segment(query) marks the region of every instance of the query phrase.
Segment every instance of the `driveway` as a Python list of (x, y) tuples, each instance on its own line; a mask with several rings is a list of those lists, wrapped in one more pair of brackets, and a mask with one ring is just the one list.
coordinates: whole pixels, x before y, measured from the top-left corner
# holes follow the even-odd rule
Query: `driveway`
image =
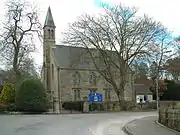
[(124, 135), (123, 131), (121, 129), (124, 125), (126, 123), (134, 119), (140, 118), (148, 116), (154, 116), (157, 114), (154, 112), (122, 112), (120, 113), (114, 113), (92, 114), (84, 114), (62, 115), (0, 115), (0, 134), (3, 135)]

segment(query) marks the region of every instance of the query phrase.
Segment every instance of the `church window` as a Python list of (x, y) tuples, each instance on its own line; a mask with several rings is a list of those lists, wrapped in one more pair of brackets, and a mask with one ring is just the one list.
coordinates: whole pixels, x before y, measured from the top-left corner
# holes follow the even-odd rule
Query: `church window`
[(91, 72), (89, 80), (90, 84), (91, 84), (95, 85), (96, 83), (96, 74), (93, 72)]
[(45, 62), (43, 62), (43, 70), (44, 78), (44, 82), (46, 80), (45, 75), (45, 70), (46, 72), (45, 67)]
[(97, 88), (89, 88), (90, 93), (96, 93), (97, 92)]
[(110, 88), (104, 89), (105, 91), (105, 98), (106, 100), (110, 100)]
[(77, 71), (72, 75), (73, 79), (73, 84), (80, 84), (80, 73)]
[(46, 74), (47, 75), (46, 78), (47, 89), (50, 90), (50, 80), (49, 71), (47, 71)]
[(74, 93), (74, 99), (75, 101), (80, 99), (80, 89), (73, 89)]
[(48, 37), (50, 40), (51, 35), (50, 37), (51, 33), (50, 29), (48, 29), (48, 30)]
[(54, 80), (54, 65), (52, 63), (52, 80)]
[(51, 30), (51, 34), (53, 40), (54, 37), (54, 30)]

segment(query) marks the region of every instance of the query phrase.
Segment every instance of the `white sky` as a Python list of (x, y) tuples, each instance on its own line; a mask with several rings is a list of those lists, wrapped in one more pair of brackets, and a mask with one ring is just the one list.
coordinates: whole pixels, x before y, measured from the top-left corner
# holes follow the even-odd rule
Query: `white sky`
[[(57, 44), (60, 42), (61, 34), (66, 27), (68, 22), (71, 22), (76, 19), (76, 17), (80, 15), (85, 12), (88, 13), (97, 13), (97, 8), (94, 4), (94, 0), (30, 0), (28, 1), (33, 1), (38, 4), (37, 5), (40, 11), (40, 21), (43, 25), (48, 7), (49, 6), (50, 6), (52, 11), (53, 16), (56, 26), (56, 40)], [(180, 35), (180, 15), (179, 17), (180, 11), (180, 0), (102, 0), (105, 1), (114, 3), (118, 3), (120, 2), (126, 5), (130, 6), (134, 6), (138, 8), (140, 13), (145, 13), (152, 17), (156, 20), (161, 22), (171, 31), (173, 31), (174, 36)], [(43, 63), (42, 62), (42, 46), (41, 48), (38, 42), (37, 44), (38, 50), (34, 56), (36, 58), (36, 62), (39, 64)], [(3, 22), (4, 16), (4, 4), (5, 0), (0, 0), (0, 20), (2, 20)]]

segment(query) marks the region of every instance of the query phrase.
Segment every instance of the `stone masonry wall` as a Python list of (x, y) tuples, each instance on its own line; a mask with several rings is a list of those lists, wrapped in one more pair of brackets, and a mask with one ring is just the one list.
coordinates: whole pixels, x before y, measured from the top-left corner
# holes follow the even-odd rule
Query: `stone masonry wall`
[[(103, 88), (108, 88), (106, 84), (108, 83), (104, 80), (104, 78), (99, 75), (98, 72), (93, 71), (96, 75), (96, 85), (94, 85), (90, 84), (89, 79), (90, 75), (92, 71), (84, 70), (80, 70), (78, 71), (80, 74), (80, 84), (78, 85), (74, 85), (73, 83), (73, 79), (72, 75), (76, 72), (76, 70), (60, 70), (60, 81), (61, 99), (63, 101), (73, 101), (74, 99), (74, 93), (73, 88), (78, 88), (81, 90), (80, 94), (81, 94), (80, 100), (82, 100), (86, 97), (87, 98), (90, 91), (90, 88), (97, 88), (97, 91), (95, 92), (103, 94), (103, 100), (105, 100), (105, 96), (104, 98), (105, 92)], [(133, 92), (133, 88), (131, 82), (129, 82), (126, 87), (125, 95), (125, 99), (128, 100), (132, 100)], [(110, 93), (111, 101), (117, 101), (118, 99), (116, 94), (113, 90), (111, 90), (111, 95)]]

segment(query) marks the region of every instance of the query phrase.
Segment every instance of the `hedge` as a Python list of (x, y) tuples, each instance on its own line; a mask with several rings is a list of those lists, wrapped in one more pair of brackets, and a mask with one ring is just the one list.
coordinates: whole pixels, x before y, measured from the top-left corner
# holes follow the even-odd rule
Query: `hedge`
[(39, 113), (47, 111), (47, 106), (48, 104), (46, 91), (43, 85), (40, 80), (36, 79), (30, 79), (23, 81), (20, 87), (17, 91), (16, 98), (16, 105), (18, 110), (22, 112)]

